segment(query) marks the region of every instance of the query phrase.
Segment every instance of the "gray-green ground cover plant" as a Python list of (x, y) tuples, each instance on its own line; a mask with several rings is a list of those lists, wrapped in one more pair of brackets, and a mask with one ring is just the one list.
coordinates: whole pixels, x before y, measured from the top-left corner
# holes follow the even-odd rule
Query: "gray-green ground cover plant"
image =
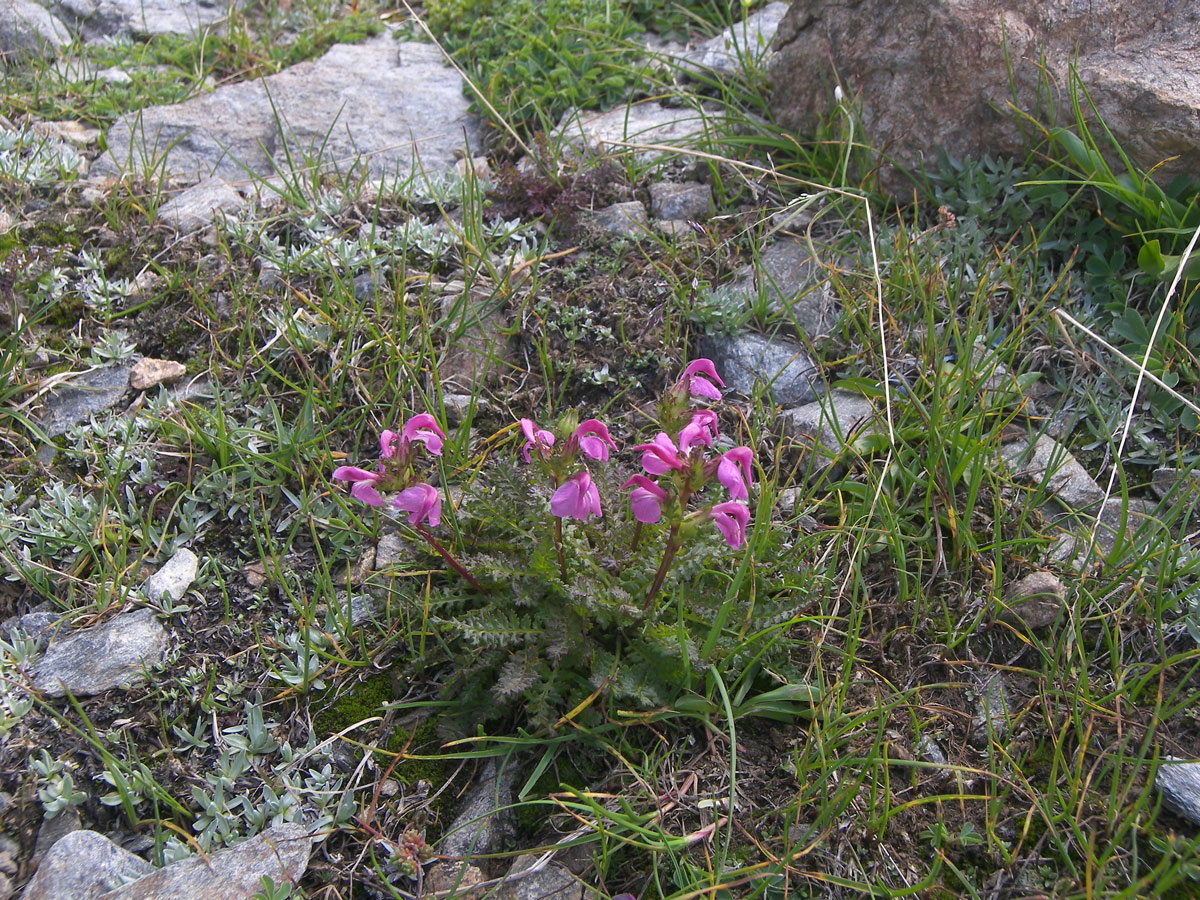
[[(80, 629), (152, 601), (174, 642), (147, 682), (97, 697), (51, 700), (23, 690), (46, 635), (16, 630), (0, 643), (0, 777), (11, 797), (0, 823), (28, 855), (42, 816), (74, 810), (98, 830), (144, 838), (156, 864), (227, 845), (278, 821), (305, 822), (321, 842), (301, 886), (263, 885), (263, 896), (413, 897), (483, 759), (515, 772), (516, 838), (480, 865), (498, 875), (514, 852), (569, 839), (589, 888), (641, 898), (891, 896), (1191, 896), (1200, 865), (1195, 827), (1164, 808), (1152, 784), (1166, 757), (1199, 758), (1194, 433), (1138, 406), (1120, 451), (1132, 375), (1056, 311), (1104, 328), (1106, 304), (1156, 311), (1161, 289), (1136, 277), (1096, 210), (1049, 174), (994, 160), (950, 161), (917, 206), (895, 210), (853, 180), (853, 109), (838, 104), (812, 144), (770, 132), (751, 76), (697, 82), (696, 92), (744, 114), (744, 128), (657, 164), (582, 159), (514, 127), (543, 156), (533, 175), (496, 158), (497, 180), (422, 178), (378, 186), (298, 173), (271, 205), (232, 216), (207, 236), (178, 239), (151, 221), (142, 186), (124, 185), (97, 207), (80, 202), (77, 168), (23, 127), (5, 131), (2, 313), (14, 324), (4, 346), (0, 530), (4, 612), (46, 607)], [(753, 302), (714, 316), (705, 298), (779, 230), (805, 236), (842, 311), (830, 336), (809, 342), (828, 382), (871, 402), (871, 414), (845, 424), (826, 459), (805, 435), (782, 434), (770, 389), (704, 406), (714, 418), (655, 407), (678, 383), (703, 328), (726, 331), (730, 320), (788, 334), (789, 315)], [(1053, 480), (1004, 465), (1005, 448), (1052, 428), (1140, 524), (1076, 561), (1057, 553), (1063, 536), (1081, 532), (1055, 501)], [(710, 183), (719, 215), (670, 240), (614, 241), (580, 229), (571, 210), (678, 175)], [(36, 413), (60, 380), (143, 354), (186, 362), (184, 383), (152, 388), (46, 442)], [(444, 383), (472, 294), (506, 313), (510, 347), (465, 405), (451, 406)], [(203, 559), (196, 582), (179, 601), (143, 596), (145, 576), (186, 545)], [(1028, 573), (1055, 575), (1063, 586), (1049, 627), (1028, 622), (1008, 589)], [(598, 26), (553, 47), (590, 70), (630, 52), (628, 40)], [(156, 95), (94, 101), (67, 86), (60, 104), (95, 122)], [(557, 116), (546, 97), (514, 98), (493, 106), (537, 127)], [(372, 466), (407, 437), (415, 469), (388, 487)], [(658, 63), (640, 83), (625, 68), (610, 98), (666, 89)], [(15, 109), (41, 109), (26, 80), (5, 81)], [(691, 450), (718, 466), (695, 502)], [(369, 498), (408, 494), (392, 519), (349, 493)], [(1178, 467), (1163, 501), (1150, 488), (1152, 466)], [(254, 67), (249, 43), (232, 42), (230, 72)], [(1176, 331), (1176, 359), (1195, 341)]]

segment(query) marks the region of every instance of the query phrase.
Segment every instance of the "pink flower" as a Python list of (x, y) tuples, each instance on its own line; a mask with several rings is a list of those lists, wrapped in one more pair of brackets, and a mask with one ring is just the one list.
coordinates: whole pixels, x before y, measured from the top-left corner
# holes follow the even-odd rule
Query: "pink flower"
[(552, 496), (550, 504), (552, 513), (559, 518), (569, 517), (585, 520), (591, 515), (602, 516), (598, 490), (591, 480), (590, 475), (585, 469), (573, 475), (556, 490)]
[(383, 505), (383, 499), (374, 486), (382, 477), (382, 472), (372, 472), (351, 466), (343, 466), (334, 470), (332, 477), (336, 480), (351, 482), (351, 496), (360, 501), (376, 507)]
[(685, 470), (688, 466), (687, 461), (681, 457), (674, 443), (666, 433), (660, 431), (652, 443), (635, 446), (635, 450), (643, 451), (642, 466), (649, 474), (656, 475), (668, 474), (672, 470)]
[(622, 489), (633, 487), (630, 494), (630, 504), (635, 519), (641, 523), (652, 524), (660, 520), (662, 513), (662, 505), (668, 498), (667, 492), (653, 481), (642, 475), (634, 475), (622, 485)]
[(746, 527), (750, 518), (749, 508), (744, 504), (733, 500), (711, 506), (708, 514), (714, 521), (729, 546), (734, 549), (738, 549), (746, 541)]
[(616, 451), (616, 446), (610, 435), (606, 426), (598, 420), (593, 418), (582, 422), (568, 439), (567, 452), (572, 453), (578, 448), (586, 457), (597, 460), (607, 461), (609, 457), (609, 447)]
[[(689, 395), (702, 397), (713, 400), (721, 400), (721, 393), (719, 389), (724, 387), (724, 383), (717, 373), (713, 362), (705, 357), (693, 361), (686, 366), (679, 383), (686, 385)], [(710, 377), (715, 384), (709, 382)]]
[(434, 527), (439, 526), (441, 499), (436, 489), (427, 483), (419, 482), (400, 492), (393, 500), (393, 506), (398, 510), (409, 513), (409, 524), (418, 525), (424, 520)]
[(390, 459), (395, 455), (396, 451), (394, 445), (401, 437), (396, 432), (389, 430), (385, 430), (381, 433), (380, 440), (380, 455), (381, 459)]
[(441, 456), (445, 435), (432, 415), (425, 413), (412, 416), (404, 426), (401, 435), (401, 445), (410, 444), (414, 441), (423, 442), (431, 454)]
[(751, 449), (745, 446), (740, 446), (727, 451), (720, 459), (717, 471), (717, 480), (728, 489), (733, 500), (743, 500), (748, 499), (748, 488), (752, 483), (751, 465), (753, 457)]
[(717, 418), (713, 410), (694, 410), (690, 422), (680, 431), (679, 440), (679, 449), (681, 454), (688, 454), (694, 444), (701, 444), (706, 447), (712, 447), (713, 441), (717, 431)]
[(530, 450), (536, 447), (540, 457), (544, 459), (548, 458), (550, 449), (554, 444), (556, 439), (553, 433), (545, 429), (541, 429), (531, 420), (527, 418), (519, 419), (522, 432), (527, 439), (522, 451), (523, 457), (527, 463), (531, 461)]

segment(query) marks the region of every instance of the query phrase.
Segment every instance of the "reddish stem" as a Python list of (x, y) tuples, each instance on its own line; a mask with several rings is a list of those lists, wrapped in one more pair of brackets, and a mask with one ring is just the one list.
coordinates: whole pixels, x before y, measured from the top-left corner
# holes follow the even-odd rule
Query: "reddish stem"
[(449, 565), (473, 587), (482, 593), (489, 593), (488, 589), (481, 585), (473, 575), (444, 548), (424, 526), (420, 525), (412, 526), (444, 560)]
[(662, 586), (663, 582), (675, 555), (681, 547), (681, 543), (678, 539), (679, 523), (674, 523), (671, 528), (663, 556), (643, 606), (643, 612), (648, 611)]

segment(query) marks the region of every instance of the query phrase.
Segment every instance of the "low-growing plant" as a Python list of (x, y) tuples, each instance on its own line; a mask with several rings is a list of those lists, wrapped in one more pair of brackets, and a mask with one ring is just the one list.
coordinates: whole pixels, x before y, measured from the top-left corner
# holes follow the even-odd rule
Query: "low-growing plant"
[[(703, 622), (702, 605), (682, 597), (717, 591), (713, 573), (717, 534), (734, 551), (747, 545), (754, 453), (747, 445), (717, 451), (718, 416), (695, 400), (719, 401), (723, 384), (710, 360), (692, 361), (659, 401), (655, 438), (632, 448), (641, 454), (641, 472), (617, 475), (611, 455), (618, 449), (605, 423), (566, 412), (551, 429), (520, 419), (522, 466), (496, 459), (465, 486), (454, 511), (454, 539), (445, 546), (431, 532), (442, 522), (441, 492), (419, 476), (421, 456), (441, 454), (444, 434), (430, 414), (415, 415), (400, 432), (383, 432), (380, 461), (374, 469), (340, 466), (332, 477), (350, 483), (352, 497), (383, 509), (385, 493), (395, 493), (390, 504), (458, 576), (436, 587), (428, 599), (428, 621), (448, 649), (463, 643), (472, 650), (451, 674), (447, 689), (463, 719), (491, 720), (521, 698), (533, 723), (542, 727), (611, 699), (654, 705), (669, 702), (713, 664), (735, 653), (712, 639), (713, 621)], [(736, 588), (716, 594), (717, 605), (737, 604)], [(629, 515), (614, 512), (614, 495), (628, 501)]]

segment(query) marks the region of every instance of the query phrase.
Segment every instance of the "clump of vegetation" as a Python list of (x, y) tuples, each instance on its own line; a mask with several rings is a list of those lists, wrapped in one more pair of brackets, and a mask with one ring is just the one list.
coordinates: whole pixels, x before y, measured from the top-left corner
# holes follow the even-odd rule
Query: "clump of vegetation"
[[(300, 886), (263, 883), (263, 896), (407, 896), (429, 886), (447, 816), (488, 758), (511, 773), (519, 840), (480, 864), (504, 874), (509, 854), (569, 842), (588, 884), (607, 897), (1039, 894), (1083, 898), (1191, 895), (1200, 847), (1154, 787), (1165, 757), (1200, 758), (1200, 560), (1195, 552), (1197, 439), (1188, 417), (1195, 374), (1194, 278), (1183, 281), (1155, 334), (1167, 267), (1194, 216), (1193, 194), (1100, 166), (1090, 137), (1062, 158), (1068, 173), (995, 159), (941, 160), (917, 206), (896, 211), (854, 182), (857, 127), (846, 105), (807, 142), (773, 132), (756, 77), (669, 84), (642, 64), (641, 29), (697, 33), (724, 22), (726, 9), (558, 0), (548, 5), (433, 3), (431, 21), (522, 135), (554, 125), (564, 108), (652, 95), (683, 104), (718, 97), (741, 127), (698, 143), (717, 216), (681, 233), (569, 242), (574, 209), (641, 195), (653, 179), (696, 176), (696, 162), (620, 159), (591, 169), (545, 138), (530, 170), (493, 151), (495, 181), (429, 173), (381, 186), (315, 176), (261, 208), (251, 204), (203, 236), (176, 236), (153, 222), (153, 185), (123, 186), (83, 207), (78, 163), (100, 147), (70, 150), (24, 122), (0, 136), (0, 431), (0, 597), (6, 614), (40, 611), (0, 637), (0, 786), (14, 799), (0, 814), (0, 830), (22, 840), (45, 818), (76, 811), (88, 827), (148, 838), (155, 864), (223, 848), (280, 821), (303, 823), (323, 845)], [(51, 71), (5, 70), (6, 110), (100, 122), (217, 80), (262, 74), (375, 27), (372, 10), (303, 4), (238, 12), (228, 33), (86, 47), (90, 60), (129, 68), (130, 85), (84, 87)], [(778, 330), (788, 313), (724, 291), (741, 252), (785, 231), (803, 238), (837, 321), (807, 344), (824, 408), (816, 419), (777, 410), (772, 385), (693, 400), (717, 381), (693, 368), (684, 417), (655, 405), (697, 353), (697, 337)], [(21, 688), (45, 651), (47, 614), (80, 628), (149, 602), (172, 636), (165, 664), (143, 683), (97, 697), (36, 699)], [(150, 353), (188, 363), (185, 381), (131, 393), (50, 439), (41, 413), (79, 373), (128, 365)], [(1109, 493), (1107, 544), (1090, 542), (1095, 510), (1065, 509), (1052, 476), (1031, 471), (1014, 448), (1051, 434)], [(201, 557), (198, 578), (182, 598), (144, 596), (144, 578), (185, 545)], [(476, 301), (500, 337), (468, 380), (455, 358), (473, 345)], [(1010, 590), (1032, 572), (1054, 586), (1036, 599), (1050, 626), (1023, 615)], [(1160, 378), (1137, 406), (1114, 345)], [(1135, 271), (1136, 258), (1157, 238), (1163, 270)]]

